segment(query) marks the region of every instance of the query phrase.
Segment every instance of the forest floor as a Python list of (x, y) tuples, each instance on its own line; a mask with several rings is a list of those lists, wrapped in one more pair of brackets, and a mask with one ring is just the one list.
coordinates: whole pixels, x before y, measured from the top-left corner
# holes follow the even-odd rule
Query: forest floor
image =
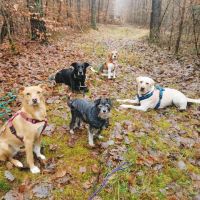
[[(44, 163), (37, 161), (37, 165), (41, 167), (42, 173), (38, 175), (33, 175), (27, 170), (20, 170), (13, 167), (10, 163), (0, 164), (0, 196), (7, 200), (32, 199), (51, 199), (78, 200), (87, 199), (102, 182), (107, 173), (120, 164), (126, 161), (132, 163), (128, 168), (113, 175), (106, 186), (95, 199), (101, 200), (166, 199), (174, 200), (191, 199), (200, 199), (200, 126), (199, 122), (200, 110), (198, 105), (189, 106), (186, 112), (179, 112), (175, 107), (159, 110), (152, 110), (144, 113), (136, 110), (119, 110), (119, 105), (116, 101), (117, 98), (132, 98), (136, 93), (136, 77), (142, 75), (150, 76), (161, 86), (179, 89), (189, 97), (200, 98), (200, 69), (195, 57), (182, 57), (177, 60), (175, 56), (167, 51), (147, 43), (146, 38), (148, 34), (147, 30), (130, 27), (110, 26), (100, 26), (99, 31), (89, 31), (85, 33), (61, 33), (52, 35), (52, 40), (48, 46), (39, 45), (38, 43), (29, 41), (21, 41), (17, 43), (18, 54), (12, 55), (6, 43), (0, 48), (1, 66), (0, 75), (0, 94), (4, 95), (7, 91), (12, 91), (17, 94), (17, 89), (22, 85), (37, 84), (47, 82), (49, 75), (60, 69), (67, 67), (72, 63), (78, 61), (88, 62), (94, 67), (104, 63), (110, 50), (117, 49), (120, 56), (119, 60), (120, 66), (116, 80), (109, 80), (94, 73), (88, 69), (87, 82), (90, 91), (85, 96), (89, 99), (94, 99), (102, 95), (105, 91), (113, 100), (113, 105), (109, 128), (103, 131), (104, 139), (97, 142), (96, 148), (89, 148), (86, 129), (78, 131), (75, 138), (70, 138), (69, 131), (70, 112), (66, 102), (67, 94), (71, 91), (65, 86), (59, 86), (52, 87), (47, 99), (48, 117), (48, 126), (42, 141), (43, 150), (48, 160)], [(19, 109), (19, 99), (10, 106), (13, 112)], [(24, 155), (20, 155), (20, 160), (25, 163)], [(77, 97), (82, 97), (81, 93), (73, 95)]]

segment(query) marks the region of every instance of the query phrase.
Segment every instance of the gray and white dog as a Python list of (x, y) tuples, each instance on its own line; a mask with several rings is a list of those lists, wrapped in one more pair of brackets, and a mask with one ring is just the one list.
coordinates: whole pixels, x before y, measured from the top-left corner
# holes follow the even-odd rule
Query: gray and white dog
[(82, 121), (88, 124), (89, 124), (88, 134), (89, 144), (91, 146), (95, 146), (94, 143), (94, 137), (96, 137), (101, 138), (100, 134), (102, 130), (103, 129), (107, 128), (109, 124), (109, 119), (111, 107), (111, 100), (107, 98), (100, 98), (92, 102), (84, 99), (80, 99), (68, 100), (68, 106), (70, 107), (71, 111), (71, 116), (72, 116), (70, 124), (70, 133), (74, 135), (74, 129), (80, 127)]

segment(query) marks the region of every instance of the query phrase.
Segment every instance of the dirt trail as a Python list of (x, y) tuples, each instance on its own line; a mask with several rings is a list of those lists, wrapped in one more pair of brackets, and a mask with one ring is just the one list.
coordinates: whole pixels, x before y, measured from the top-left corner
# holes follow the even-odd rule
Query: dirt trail
[[(200, 141), (199, 137), (200, 131), (199, 119), (200, 113), (198, 106), (193, 104), (186, 112), (179, 112), (174, 107), (145, 113), (133, 110), (121, 111), (117, 109), (119, 105), (114, 99), (119, 98), (132, 98), (136, 93), (136, 87), (135, 78), (140, 75), (152, 76), (159, 85), (176, 88), (182, 91), (190, 97), (200, 98), (200, 73), (197, 60), (190, 58), (182, 58), (178, 60), (171, 54), (154, 46), (149, 46), (145, 39), (149, 31), (130, 27), (108, 26), (100, 26), (99, 30), (86, 33), (68, 35), (64, 34), (56, 35), (56, 41), (48, 46), (40, 46), (36, 43), (26, 43), (21, 50), (21, 54), (9, 57), (3, 52), (0, 72), (6, 75), (1, 80), (2, 94), (14, 87), (26, 84), (35, 84), (46, 81), (49, 75), (58, 69), (68, 66), (75, 61), (87, 61), (94, 66), (98, 66), (104, 62), (110, 49), (118, 49), (120, 56), (119, 62), (120, 64), (117, 79), (109, 81), (89, 70), (87, 82), (90, 90), (86, 98), (94, 99), (106, 91), (113, 100), (112, 115), (109, 128), (103, 132), (105, 138), (98, 142), (96, 149), (88, 148), (86, 129), (78, 131), (75, 138), (70, 138), (68, 128), (70, 118), (69, 109), (66, 103), (66, 95), (70, 90), (64, 86), (57, 86), (52, 88), (52, 92), (47, 101), (48, 109), (49, 127), (43, 140), (44, 152), (48, 159), (46, 164), (39, 163), (43, 171), (42, 175), (38, 176), (13, 168), (8, 170), (17, 178), (11, 183), (4, 176), (5, 166), (0, 164), (0, 195), (6, 194), (11, 196), (10, 188), (18, 195), (33, 195), (33, 199), (38, 199), (42, 195), (49, 198), (53, 195), (55, 199), (67, 199), (72, 200), (87, 199), (102, 181), (104, 176), (112, 169), (120, 163), (127, 161), (132, 163), (131, 167), (114, 175), (107, 186), (99, 195), (99, 199), (107, 200), (114, 199), (191, 199), (200, 193)], [(18, 109), (18, 103), (12, 105), (13, 112)], [(75, 94), (74, 97), (82, 97), (82, 94)], [(9, 73), (5, 70), (9, 66)], [(40, 188), (46, 188), (46, 192)]]

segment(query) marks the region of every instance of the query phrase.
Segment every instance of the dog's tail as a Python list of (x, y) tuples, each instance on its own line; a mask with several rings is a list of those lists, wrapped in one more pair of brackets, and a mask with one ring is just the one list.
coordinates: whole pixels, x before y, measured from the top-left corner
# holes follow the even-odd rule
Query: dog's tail
[(200, 99), (195, 99), (187, 98), (187, 102), (191, 103), (195, 103), (200, 104)]
[(92, 72), (97, 73), (99, 72), (92, 67), (90, 68)]

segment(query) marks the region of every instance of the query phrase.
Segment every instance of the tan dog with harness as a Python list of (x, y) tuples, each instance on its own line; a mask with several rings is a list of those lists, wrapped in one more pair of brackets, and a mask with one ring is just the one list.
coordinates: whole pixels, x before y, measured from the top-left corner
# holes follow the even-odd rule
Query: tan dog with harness
[(22, 96), (22, 108), (8, 120), (6, 124), (1, 128), (0, 133), (0, 160), (3, 161), (9, 160), (13, 164), (18, 167), (23, 167), (23, 164), (19, 161), (13, 158), (20, 150), (23, 147), (25, 147), (26, 157), (28, 165), (32, 173), (39, 173), (40, 169), (34, 165), (34, 161), (33, 152), (35, 153), (37, 157), (41, 159), (45, 159), (45, 156), (40, 153), (41, 134), (44, 130), (47, 124), (46, 116), (47, 118), (44, 94), (45, 85), (40, 85), (38, 86), (24, 87), (19, 90), (19, 95)]

